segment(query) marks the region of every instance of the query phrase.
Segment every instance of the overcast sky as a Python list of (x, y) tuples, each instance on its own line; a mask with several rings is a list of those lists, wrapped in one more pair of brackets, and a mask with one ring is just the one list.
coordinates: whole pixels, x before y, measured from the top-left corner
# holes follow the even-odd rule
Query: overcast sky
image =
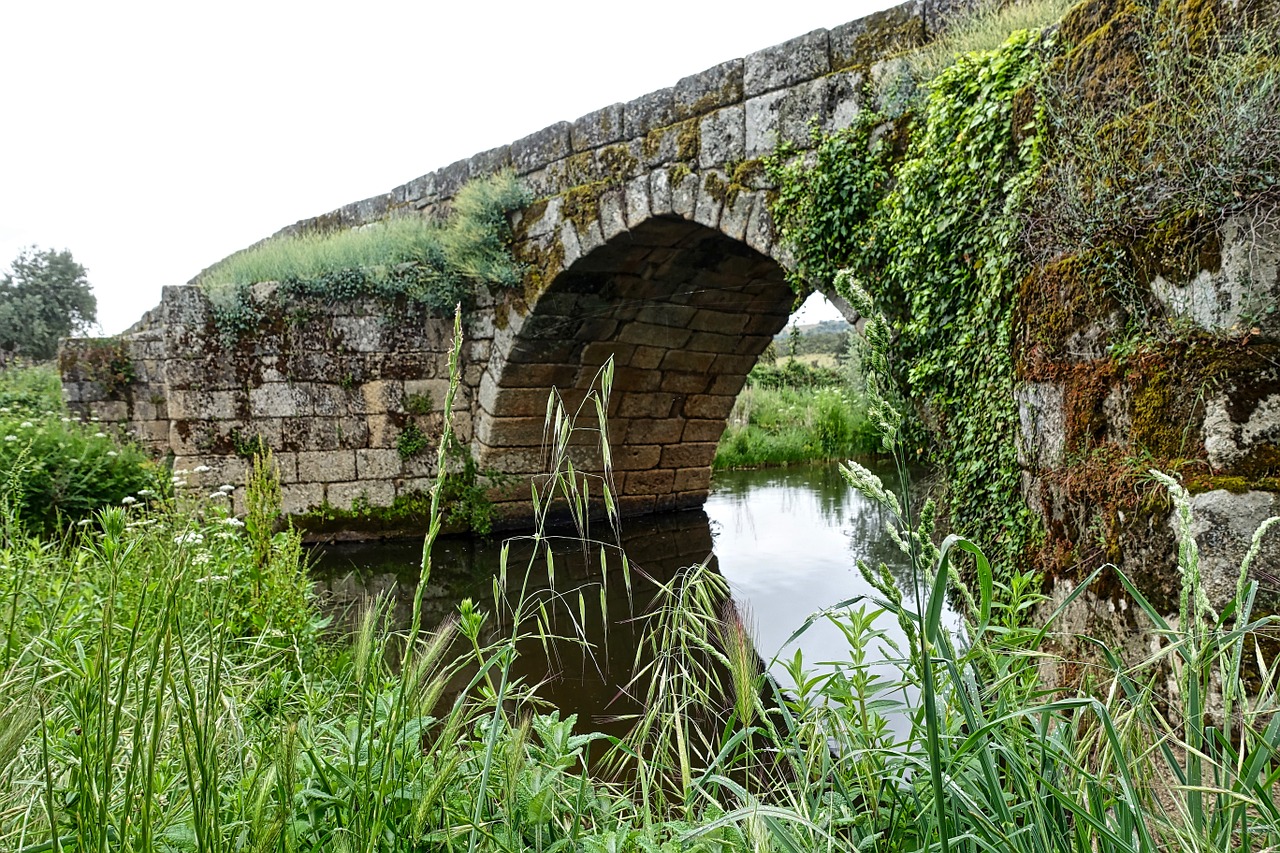
[(821, 27), (830, 28), (892, 4), (883, 0), (787, 0), (757, 14), (749, 4), (653, 0), (637, 2), (272, 2), (163, 3), (0, 0), (0, 270), (26, 245), (68, 250), (87, 267), (99, 301), (99, 323), (107, 335), (121, 331), (158, 302), (162, 285), (184, 283), (207, 265), (295, 221), (380, 193), (427, 172), (553, 124), (671, 84), (684, 76)]

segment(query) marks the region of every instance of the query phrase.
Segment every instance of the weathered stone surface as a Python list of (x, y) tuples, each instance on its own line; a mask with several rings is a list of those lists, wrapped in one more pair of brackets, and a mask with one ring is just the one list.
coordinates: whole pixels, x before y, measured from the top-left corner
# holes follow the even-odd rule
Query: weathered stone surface
[[(1223, 608), (1235, 595), (1242, 562), (1251, 545), (1254, 534), (1267, 519), (1280, 514), (1280, 496), (1270, 492), (1250, 491), (1238, 495), (1221, 489), (1195, 495), (1192, 499), (1192, 533), (1198, 546), (1202, 583), (1211, 605), (1216, 608)], [(1280, 529), (1273, 529), (1262, 538), (1261, 549), (1253, 564), (1252, 580), (1258, 580), (1264, 588), (1264, 595), (1272, 600), (1265, 604), (1269, 609), (1275, 606), (1276, 593), (1270, 573), (1280, 562)], [(1178, 521), (1174, 516), (1169, 523), (1176, 534)], [(1258, 577), (1258, 570), (1262, 570), (1264, 576)]]
[(1014, 390), (1019, 410), (1020, 440), (1018, 446), (1019, 462), (1025, 467), (1048, 469), (1056, 467), (1061, 463), (1065, 449), (1066, 433), (1063, 390), (1061, 386), (1053, 383), (1024, 383)]
[(569, 155), (571, 151), (569, 122), (560, 122), (514, 142), (511, 146), (512, 165), (519, 174), (526, 174)]
[(325, 482), (348, 481), (356, 479), (356, 458), (354, 452), (345, 450), (335, 450), (326, 452), (303, 451), (297, 454), (298, 477), (302, 482)]
[(592, 112), (573, 122), (570, 131), (571, 147), (574, 152), (583, 152), (624, 139), (624, 105), (620, 102)]
[(675, 119), (679, 120), (699, 116), (722, 107), (737, 103), (743, 99), (744, 60), (734, 59), (716, 66), (703, 72), (683, 78), (675, 85), (673, 93)]
[(742, 160), (745, 155), (745, 111), (744, 106), (738, 105), (720, 109), (703, 117), (699, 124), (700, 147), (698, 153), (698, 164), (701, 169), (720, 167)]
[(748, 98), (805, 80), (810, 80), (830, 71), (830, 62), (827, 30), (817, 30), (808, 34), (757, 52), (745, 58), (743, 92)]
[(1231, 418), (1229, 398), (1225, 395), (1213, 398), (1206, 404), (1203, 441), (1211, 467), (1216, 470), (1228, 468), (1262, 446), (1280, 446), (1280, 394), (1272, 394), (1258, 401), (1245, 421), (1238, 423)]

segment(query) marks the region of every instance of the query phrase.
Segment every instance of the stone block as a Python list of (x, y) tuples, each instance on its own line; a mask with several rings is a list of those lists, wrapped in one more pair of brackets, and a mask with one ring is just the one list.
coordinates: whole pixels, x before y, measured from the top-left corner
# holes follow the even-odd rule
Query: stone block
[(709, 494), (709, 489), (702, 489), (680, 492), (676, 494), (673, 508), (678, 510), (685, 509), (691, 509), (699, 507), (705, 504)]
[[(1223, 490), (1216, 490), (1195, 495), (1192, 499), (1192, 532), (1199, 546), (1202, 583), (1211, 605), (1217, 609), (1223, 608), (1234, 596), (1241, 563), (1251, 545), (1253, 534), (1266, 519), (1280, 514), (1280, 497), (1270, 492), (1250, 491), (1238, 494)], [(1250, 579), (1259, 581), (1265, 595), (1275, 602), (1274, 582), (1270, 574), (1280, 562), (1280, 539), (1273, 531), (1261, 541), (1261, 550), (1252, 564)], [(1178, 528), (1176, 513), (1170, 513), (1169, 525), (1176, 535)]]
[(624, 104), (617, 103), (594, 111), (573, 122), (570, 128), (570, 139), (572, 151), (582, 152), (624, 140)]
[(356, 449), (355, 454), (355, 470), (358, 480), (388, 479), (400, 476), (402, 469), (401, 458), (398, 451), (389, 449)]
[(820, 29), (749, 55), (744, 59), (743, 94), (749, 98), (777, 89), (819, 77), (831, 70), (827, 30)]
[(625, 211), (626, 203), (623, 187), (613, 187), (600, 193), (598, 201), (598, 216), (602, 237), (606, 242), (613, 239), (627, 230)]
[(129, 415), (127, 402), (114, 400), (97, 400), (89, 403), (88, 410), (91, 417), (95, 417), (104, 422), (115, 423), (125, 421)]
[(1051, 469), (1058, 467), (1063, 461), (1066, 444), (1066, 415), (1064, 405), (1064, 392), (1062, 386), (1056, 383), (1030, 383), (1019, 384), (1013, 391), (1018, 406), (1019, 422), (1018, 460), (1020, 464), (1028, 468)]
[[(400, 410), (407, 412), (410, 407), (426, 406), (429, 412), (443, 411), (450, 384), (449, 379), (406, 379), (403, 383), (403, 397)], [(454, 406), (455, 412), (469, 407), (470, 389), (460, 384), (455, 396)], [(419, 415), (427, 412), (414, 410), (411, 414)]]
[(676, 120), (698, 116), (725, 106), (737, 103), (743, 99), (744, 63), (743, 59), (734, 59), (720, 64), (704, 71), (681, 79), (673, 89), (674, 113)]
[(481, 417), (476, 436), (479, 441), (490, 447), (541, 447), (548, 439), (548, 428), (545, 417)]
[(698, 195), (698, 190), (702, 177), (696, 173), (690, 173), (682, 176), (672, 187), (672, 210), (673, 214), (685, 219), (693, 219)]
[(669, 351), (663, 360), (661, 368), (664, 372), (669, 371), (707, 373), (716, 360), (716, 355), (712, 353), (673, 349)]
[(727, 374), (716, 377), (708, 390), (711, 394), (736, 396), (741, 392), (746, 380), (746, 376), (739, 374)]
[[(644, 392), (657, 390), (662, 382), (663, 377), (661, 372), (622, 366), (615, 369), (614, 374), (613, 388), (614, 392)], [(581, 379), (594, 385), (593, 377), (585, 374)]]
[(625, 188), (624, 197), (624, 214), (627, 228), (632, 229), (649, 219), (651, 215), (650, 209), (649, 190), (651, 175), (643, 174), (628, 181)]
[(623, 105), (623, 132), (625, 138), (634, 139), (642, 136), (656, 129), (670, 124), (675, 121), (674, 88), (668, 87), (641, 96)]
[(339, 345), (344, 345), (357, 352), (378, 352), (383, 350), (383, 338), (380, 318), (370, 317), (334, 317), (331, 322), (331, 328), (339, 340)]
[(720, 216), (725, 196), (724, 188), (727, 184), (726, 176), (721, 172), (715, 170), (705, 173), (702, 183), (697, 187), (695, 203), (692, 219), (700, 224), (712, 229), (718, 229)]
[(658, 464), (662, 467), (679, 469), (692, 468), (700, 468), (709, 466), (714, 458), (717, 445), (713, 442), (695, 443), (688, 442), (679, 444), (663, 447), (661, 458)]
[(467, 158), (455, 162), (437, 171), (436, 176), (436, 188), (440, 198), (445, 199), (452, 198), (471, 177), (470, 162)]
[(302, 482), (333, 482), (355, 480), (357, 475), (355, 453), (348, 450), (333, 450), (329, 451), (302, 451), (297, 453), (298, 479)]
[(317, 483), (294, 483), (282, 486), (282, 511), (287, 515), (299, 515), (321, 506), (325, 502), (324, 485)]
[(707, 391), (711, 378), (707, 373), (696, 373), (676, 372), (672, 371), (662, 374), (662, 379), (659, 390), (680, 394), (699, 394)]
[(709, 488), (712, 472), (710, 466), (696, 468), (687, 468), (676, 471), (674, 479), (673, 488), (676, 492), (682, 492), (698, 490), (705, 491)]
[(625, 477), (624, 494), (629, 495), (656, 494), (671, 492), (674, 481), (675, 471), (668, 469), (658, 469), (654, 470), (628, 472)]
[(489, 175), (511, 166), (511, 145), (502, 145), (472, 156), (469, 162), (469, 172), (471, 177), (481, 177)]
[(366, 481), (328, 484), (325, 488), (326, 501), (332, 506), (339, 509), (349, 509), (358, 504), (364, 504), (374, 507), (385, 507), (391, 504), (395, 496), (395, 485), (389, 480)]
[(752, 216), (756, 204), (765, 203), (759, 197), (760, 193), (750, 192), (743, 192), (737, 194), (731, 201), (726, 203), (721, 212), (719, 227), (724, 234), (734, 240), (743, 241)]
[(829, 75), (821, 81), (826, 85), (825, 101), (827, 106), (826, 116), (822, 126), (824, 133), (831, 134), (852, 126), (860, 111), (864, 81), (864, 75), (860, 72), (845, 71)]
[(649, 176), (649, 199), (651, 212), (655, 216), (667, 215), (673, 213), (672, 190), (671, 172), (666, 169), (656, 169)]
[(685, 421), (678, 417), (664, 417), (659, 419), (640, 419), (632, 420), (626, 434), (626, 441), (630, 444), (667, 444), (679, 441), (685, 428)]
[(714, 442), (718, 441), (726, 426), (726, 422), (722, 418), (712, 420), (689, 420), (685, 422), (681, 439), (686, 442)]
[(720, 109), (703, 117), (699, 124), (699, 139), (698, 166), (703, 169), (716, 167), (723, 168), (730, 163), (740, 161), (745, 158), (745, 109), (741, 104)]
[[(249, 389), (249, 412), (253, 418), (273, 417), (293, 417), (311, 413), (308, 406), (304, 405), (303, 397), (291, 385), (278, 383), (265, 385)], [(175, 413), (176, 391), (170, 393), (170, 411), (172, 417), (182, 417)]]
[(739, 312), (735, 313), (710, 309), (698, 309), (684, 325), (691, 330), (700, 331), (709, 331), (727, 335), (736, 335), (742, 332), (750, 318), (747, 314)]
[(379, 379), (363, 383), (360, 388), (364, 411), (369, 414), (380, 414), (390, 411), (402, 411), (404, 390), (402, 381)]
[(402, 195), (404, 202), (411, 205), (421, 201), (434, 201), (437, 196), (435, 177), (435, 173), (429, 173), (410, 181), (393, 192)]
[(707, 331), (700, 331), (694, 333), (687, 344), (688, 350), (711, 353), (730, 353), (739, 352), (747, 341), (740, 335), (728, 335)]
[(735, 398), (731, 396), (701, 395), (686, 397), (684, 402), (683, 413), (687, 418), (696, 419), (723, 419), (727, 417), (732, 409)]
[(658, 325), (682, 328), (688, 327), (691, 320), (698, 312), (696, 308), (667, 303), (663, 304), (648, 305), (640, 309), (636, 315), (636, 319), (642, 322)]
[(517, 173), (523, 175), (548, 165), (554, 161), (567, 157), (571, 153), (570, 134), (570, 123), (560, 122), (519, 140), (511, 144), (511, 154), (512, 164)]
[(829, 34), (830, 66), (834, 71), (850, 67), (868, 67), (877, 60), (921, 44), (925, 33), (923, 22), (924, 3), (914, 0), (910, 0), (897, 6), (876, 12), (832, 29)]
[(668, 351), (665, 347), (641, 345), (635, 347), (630, 358), (630, 366), (645, 369), (653, 369), (659, 367)]
[(1227, 469), (1254, 453), (1267, 447), (1274, 448), (1280, 444), (1280, 394), (1273, 394), (1259, 398), (1242, 422), (1236, 422), (1231, 415), (1233, 407), (1229, 395), (1217, 396), (1206, 403), (1203, 427), (1203, 441), (1210, 465), (1216, 470)]
[(624, 326), (618, 334), (617, 339), (622, 342), (639, 344), (667, 349), (674, 349), (684, 346), (692, 335), (689, 330), (640, 322), (631, 322)]
[(617, 413), (620, 417), (629, 418), (665, 418), (669, 417), (676, 402), (677, 398), (674, 394), (659, 392), (647, 393), (625, 393), (621, 395)]
[(779, 112), (782, 104), (787, 95), (786, 90), (778, 90), (749, 99), (745, 104), (744, 149), (746, 158), (760, 158), (776, 151), (779, 139)]
[(619, 514), (624, 517), (632, 517), (654, 513), (655, 501), (654, 495), (650, 494), (639, 495), (635, 494), (624, 494), (616, 499)]
[(626, 471), (649, 470), (657, 465), (662, 453), (662, 447), (658, 445), (643, 445), (628, 443), (629, 444), (614, 449), (612, 453), (614, 469), (618, 471)]

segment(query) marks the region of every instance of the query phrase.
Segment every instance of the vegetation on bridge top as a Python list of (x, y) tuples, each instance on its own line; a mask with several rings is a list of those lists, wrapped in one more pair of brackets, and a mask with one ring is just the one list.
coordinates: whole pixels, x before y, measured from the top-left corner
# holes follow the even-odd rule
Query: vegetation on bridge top
[(532, 196), (511, 171), (504, 171), (468, 182), (453, 199), (450, 213), (442, 222), (408, 214), (352, 229), (275, 237), (223, 260), (197, 279), (213, 305), (215, 319), (223, 336), (232, 339), (255, 326), (260, 316), (250, 285), (278, 281), (282, 296), (303, 296), (342, 301), (369, 296), (387, 299), (403, 299), (438, 313), (448, 313), (457, 303), (470, 304), (480, 287), (507, 288), (520, 284), (524, 270), (510, 252), (507, 214), (528, 204)]

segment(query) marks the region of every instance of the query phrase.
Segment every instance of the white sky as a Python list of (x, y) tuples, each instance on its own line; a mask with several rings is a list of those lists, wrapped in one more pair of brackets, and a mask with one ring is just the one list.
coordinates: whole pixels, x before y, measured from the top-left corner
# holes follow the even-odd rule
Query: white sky
[[(206, 266), (293, 222), (390, 189), (419, 175), (561, 121), (673, 84), (681, 77), (821, 27), (831, 28), (892, 4), (892, 0), (789, 0), (758, 7), (740, 2), (484, 2), (289, 2), (226, 0), (217, 3), (65, 2), (61, 0), (0, 0), (0, 271), (26, 245), (69, 250), (87, 268), (98, 298), (100, 326), (109, 335), (123, 330), (158, 301), (162, 285), (184, 283)], [(806, 312), (805, 323), (836, 314), (831, 308), (821, 314)]]

